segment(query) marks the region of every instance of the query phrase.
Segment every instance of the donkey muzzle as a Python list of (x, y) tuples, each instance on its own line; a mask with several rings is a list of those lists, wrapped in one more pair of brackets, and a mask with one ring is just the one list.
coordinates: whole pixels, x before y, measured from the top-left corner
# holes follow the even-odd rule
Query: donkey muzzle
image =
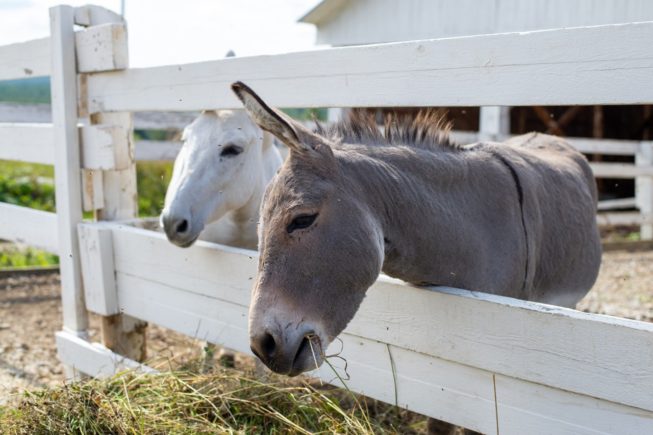
[(323, 361), (321, 340), (309, 326), (305, 324), (295, 325), (290, 324), (283, 328), (271, 328), (250, 334), (250, 347), (252, 351), (268, 368), (277, 373), (290, 376), (295, 376), (307, 371), (318, 368)]

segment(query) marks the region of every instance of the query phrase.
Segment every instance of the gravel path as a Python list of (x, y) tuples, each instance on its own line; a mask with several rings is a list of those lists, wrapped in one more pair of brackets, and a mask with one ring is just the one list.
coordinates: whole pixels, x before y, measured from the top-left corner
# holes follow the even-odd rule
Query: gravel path
[[(57, 273), (43, 275), (21, 276), (0, 276), (0, 403), (6, 402), (14, 394), (28, 388), (59, 384), (63, 382), (63, 370), (56, 357), (53, 333), (61, 328), (61, 308), (59, 298), (59, 277)], [(599, 278), (594, 288), (579, 305), (580, 310), (653, 322), (653, 251), (633, 253), (619, 251), (605, 253)], [(199, 344), (194, 340), (152, 325), (148, 330), (148, 352), (151, 357), (187, 358), (199, 354)], [(91, 317), (91, 337), (97, 336), (99, 322), (97, 317)]]

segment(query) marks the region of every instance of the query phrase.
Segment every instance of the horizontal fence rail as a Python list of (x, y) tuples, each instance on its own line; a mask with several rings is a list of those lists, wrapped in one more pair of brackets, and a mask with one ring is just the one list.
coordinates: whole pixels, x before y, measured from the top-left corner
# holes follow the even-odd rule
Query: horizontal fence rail
[(54, 146), (53, 129), (51, 124), (36, 124), (18, 123), (14, 124), (2, 123), (0, 126), (0, 159), (52, 165), (54, 162)]
[[(590, 431), (618, 432), (626, 426), (628, 432), (653, 431), (653, 374), (649, 371), (653, 353), (653, 325), (461, 290), (441, 288), (431, 291), (382, 276), (370, 290), (358, 313), (341, 336), (343, 344), (336, 342), (327, 352), (339, 354), (347, 360), (348, 387), (363, 394), (425, 414), (487, 433), (496, 433), (496, 426), (513, 428), (505, 433), (516, 433), (534, 425), (541, 428), (531, 433)], [(206, 340), (248, 353), (247, 314), (252, 280), (256, 273), (258, 253), (201, 242), (184, 251), (170, 245), (162, 234), (118, 224), (85, 224), (80, 227), (81, 248), (98, 267), (114, 273), (97, 274), (97, 269), (84, 268), (96, 278), (86, 290), (91, 309), (105, 316), (121, 312)], [(339, 386), (339, 381), (327, 365), (312, 374)], [(333, 360), (337, 370), (345, 377), (343, 365)]]
[(57, 253), (59, 250), (58, 246), (57, 215), (51, 212), (47, 212), (0, 202), (0, 239), (22, 243), (40, 248), (50, 252)]
[(653, 22), (520, 33), (489, 35), (342, 48), (268, 56), (240, 57), (200, 63), (137, 69), (91, 75), (88, 79), (88, 111), (168, 111), (242, 107), (229, 88), (230, 83), (240, 79), (254, 88), (268, 103), (280, 107), (336, 107), (536, 105), (639, 104), (653, 101), (653, 86), (641, 86), (653, 77), (653, 51), (641, 41), (653, 40)]
[[(51, 165), (55, 164), (55, 154), (54, 129), (52, 124), (4, 123), (0, 123), (0, 160), (10, 160)], [(78, 128), (82, 159), (81, 165), (83, 169), (114, 169), (117, 165), (114, 149), (114, 143), (121, 140), (127, 133), (113, 126), (107, 125), (80, 126)]]
[(51, 68), (50, 49), (50, 38), (43, 38), (4, 46), (0, 46), (0, 80), (20, 79), (41, 76), (49, 76)]
[[(125, 25), (106, 23), (76, 32), (75, 36), (76, 42), (77, 72), (86, 73), (108, 70), (126, 64), (126, 51), (117, 51), (113, 48), (122, 44), (126, 37)], [(51, 55), (50, 38), (44, 38), (2, 46), (0, 46), (0, 80), (21, 79), (42, 76), (49, 76), (51, 72)]]

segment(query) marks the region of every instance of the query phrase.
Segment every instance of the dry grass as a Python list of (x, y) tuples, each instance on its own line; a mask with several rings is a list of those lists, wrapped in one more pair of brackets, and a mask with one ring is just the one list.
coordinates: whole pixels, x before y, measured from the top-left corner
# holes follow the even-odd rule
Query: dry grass
[(231, 369), (219, 369), (209, 374), (199, 374), (194, 371), (171, 371), (148, 375), (126, 372), (104, 381), (95, 380), (26, 393), (11, 406), (0, 407), (0, 426), (3, 434), (185, 434), (208, 433), (268, 434), (307, 433), (369, 434), (376, 433), (415, 433), (417, 426), (423, 426), (423, 418), (392, 407), (358, 397), (344, 390), (313, 386), (303, 381), (292, 381), (271, 375), (264, 383), (252, 375)]

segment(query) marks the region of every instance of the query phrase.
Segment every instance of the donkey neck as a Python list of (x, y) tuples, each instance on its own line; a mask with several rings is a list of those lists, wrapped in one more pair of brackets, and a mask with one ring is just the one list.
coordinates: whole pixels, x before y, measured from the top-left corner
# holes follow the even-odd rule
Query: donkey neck
[[(511, 227), (520, 223), (520, 212), (514, 185), (505, 167), (488, 153), (481, 150), (453, 150), (433, 151), (409, 147), (346, 146), (336, 155), (346, 187), (365, 204), (378, 223), (383, 234), (385, 244), (383, 270), (387, 274), (415, 284), (444, 285), (509, 295), (514, 295), (522, 290), (524, 268), (508, 263), (524, 253), (523, 241), (514, 239)], [(506, 259), (494, 254), (513, 250)]]

